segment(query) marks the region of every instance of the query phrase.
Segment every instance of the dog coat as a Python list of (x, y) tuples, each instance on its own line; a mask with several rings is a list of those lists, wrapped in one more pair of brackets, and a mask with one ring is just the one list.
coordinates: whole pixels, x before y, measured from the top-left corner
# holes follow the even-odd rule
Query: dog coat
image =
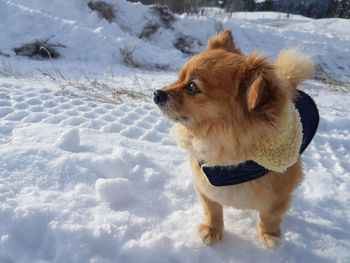
[[(294, 103), (293, 109), (286, 109), (291, 116), (287, 120), (283, 120), (283, 125), (281, 135), (289, 139), (285, 141), (281, 141), (279, 136), (269, 139), (263, 143), (261, 148), (254, 153), (252, 160), (250, 160), (235, 166), (211, 166), (205, 162), (198, 162), (201, 168), (210, 183), (215, 186), (226, 186), (238, 184), (250, 181), (256, 179), (265, 175), (271, 171), (283, 172), (297, 161), (298, 156), (302, 154), (310, 143), (316, 133), (319, 123), (319, 114), (316, 105), (310, 96), (299, 90), (298, 95)], [(282, 147), (287, 147), (281, 154), (278, 149)], [(277, 147), (268, 147), (277, 142)], [(288, 131), (287, 129), (293, 126), (294, 130)], [(267, 155), (271, 158), (266, 158)]]

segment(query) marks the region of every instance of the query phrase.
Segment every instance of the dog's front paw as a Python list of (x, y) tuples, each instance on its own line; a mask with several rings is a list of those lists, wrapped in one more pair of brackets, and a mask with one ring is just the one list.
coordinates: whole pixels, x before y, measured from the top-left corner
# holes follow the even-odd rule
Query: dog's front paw
[(280, 230), (275, 233), (268, 233), (261, 231), (261, 229), (258, 230), (258, 235), (260, 239), (266, 246), (271, 248), (281, 246), (282, 242), (282, 238)]
[(217, 241), (222, 239), (223, 231), (217, 229), (205, 224), (201, 224), (199, 227), (198, 231), (199, 235), (202, 239), (203, 243), (208, 245), (213, 243)]
[(263, 222), (260, 220), (259, 219), (258, 226), (258, 236), (261, 241), (268, 247), (272, 248), (274, 247), (281, 246), (282, 244), (282, 233), (279, 227), (275, 227), (272, 229), (267, 229)]
[(282, 242), (282, 238), (279, 236), (272, 235), (272, 234), (265, 233), (260, 235), (259, 236), (260, 239), (266, 246), (271, 248), (281, 246)]

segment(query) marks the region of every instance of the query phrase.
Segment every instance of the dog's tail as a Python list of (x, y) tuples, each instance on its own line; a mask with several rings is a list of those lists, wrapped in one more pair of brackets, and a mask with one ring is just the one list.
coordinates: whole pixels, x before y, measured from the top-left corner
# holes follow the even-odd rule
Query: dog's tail
[(283, 50), (280, 52), (275, 64), (277, 67), (277, 72), (282, 78), (287, 79), (292, 87), (296, 88), (302, 82), (313, 75), (314, 69), (314, 63), (311, 58), (302, 54), (296, 49), (289, 49), (287, 50)]

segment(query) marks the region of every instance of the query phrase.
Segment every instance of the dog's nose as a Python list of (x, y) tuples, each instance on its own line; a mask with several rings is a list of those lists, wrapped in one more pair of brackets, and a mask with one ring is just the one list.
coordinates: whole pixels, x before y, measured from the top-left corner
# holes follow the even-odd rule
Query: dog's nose
[(160, 105), (164, 105), (168, 97), (167, 93), (162, 90), (157, 90), (154, 92), (154, 96), (153, 99), (155, 103), (155, 104)]

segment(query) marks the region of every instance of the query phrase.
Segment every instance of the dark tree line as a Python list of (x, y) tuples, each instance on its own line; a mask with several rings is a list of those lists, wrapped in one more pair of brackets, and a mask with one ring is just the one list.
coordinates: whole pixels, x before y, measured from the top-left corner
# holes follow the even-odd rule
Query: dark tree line
[(216, 6), (224, 8), (229, 12), (240, 11), (255, 11), (255, 0), (127, 0), (134, 3), (139, 1), (147, 5), (152, 4), (156, 4), (165, 5), (169, 7), (169, 9), (176, 13), (197, 13), (201, 7), (206, 6)]
[(307, 0), (309, 1), (301, 0), (296, 0), (292, 1), (284, 0), (266, 0), (266, 1), (256, 6), (256, 10), (261, 11), (276, 11), (289, 12), (297, 14), (301, 14), (305, 16), (317, 18), (330, 17), (346, 18), (349, 19), (350, 17), (350, 0)]
[(334, 17), (345, 18), (349, 19), (350, 17), (350, 0), (339, 0), (341, 1), (335, 0), (330, 0), (330, 2), (327, 11), (327, 17)]
[(248, 11), (277, 11), (289, 13), (299, 14), (310, 17), (316, 18), (329, 17), (350, 18), (350, 0), (292, 0), (294, 1), (286, 0), (267, 0), (263, 2), (256, 3), (256, 0), (128, 0), (134, 2), (140, 1), (144, 4), (159, 4), (168, 6), (170, 10), (176, 13), (198, 13), (201, 7), (208, 6), (218, 6), (224, 8), (227, 12)]

